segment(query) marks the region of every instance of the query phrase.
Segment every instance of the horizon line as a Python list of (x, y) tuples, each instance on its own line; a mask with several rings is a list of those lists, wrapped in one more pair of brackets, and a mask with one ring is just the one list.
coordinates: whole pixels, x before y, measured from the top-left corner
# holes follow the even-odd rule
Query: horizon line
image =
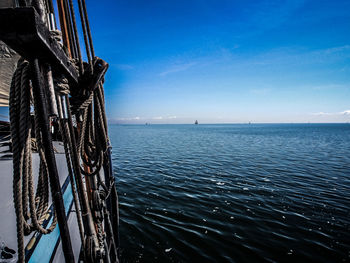
[(145, 123), (108, 123), (111, 125), (213, 125), (234, 124), (241, 125), (246, 124), (244, 125), (264, 124), (350, 124), (350, 122), (234, 122), (214, 123), (200, 123), (196, 124), (192, 123), (151, 123), (147, 122), (147, 124)]

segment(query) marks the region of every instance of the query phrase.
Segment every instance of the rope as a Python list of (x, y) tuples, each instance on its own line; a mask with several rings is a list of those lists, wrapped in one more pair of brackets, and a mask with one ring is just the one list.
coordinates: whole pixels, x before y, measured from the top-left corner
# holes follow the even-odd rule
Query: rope
[[(73, 151), (74, 149), (69, 128), (68, 124), (66, 120), (64, 120), (63, 116), (60, 116), (60, 120), (59, 125), (63, 143), (64, 145), (67, 166), (69, 174), (70, 182), (71, 183), (74, 202), (77, 213), (77, 219), (82, 245), (84, 247), (85, 240), (84, 239), (84, 230), (81, 213), (79, 211), (80, 205), (79, 207), (78, 196), (76, 188), (75, 176), (73, 174), (73, 170), (74, 162), (71, 162), (73, 155)], [(68, 79), (63, 76), (59, 78), (54, 80), (56, 92), (60, 95), (57, 96), (68, 95), (70, 91)], [(65, 107), (59, 103), (58, 106), (59, 107), (58, 111), (62, 113), (62, 107)], [(75, 170), (80, 169), (80, 167), (75, 169)]]
[[(104, 214), (101, 205), (95, 205), (106, 201), (115, 185), (111, 183), (108, 189), (101, 179), (100, 171), (104, 164), (105, 156), (108, 149), (109, 142), (107, 132), (103, 94), (103, 88), (101, 84), (95, 90), (91, 92), (86, 99), (82, 100), (76, 98), (76, 96), (71, 98), (72, 104), (71, 108), (73, 113), (80, 115), (82, 119), (79, 124), (80, 130), (78, 140), (77, 150), (80, 157), (80, 173), (88, 177), (89, 185), (93, 186), (92, 191), (95, 192), (92, 196), (93, 201), (91, 204), (93, 213), (99, 249), (98, 254), (102, 257), (106, 257), (106, 250), (109, 254), (109, 248), (105, 246), (106, 235), (102, 223), (105, 220), (109, 220), (109, 218), (104, 218)], [(98, 194), (96, 192), (100, 185), (105, 193), (102, 197)], [(77, 116), (76, 120), (80, 120)], [(89, 255), (89, 251), (85, 252)]]
[(94, 49), (93, 46), (91, 33), (87, 11), (85, 0), (82, 0), (84, 14), (86, 25), (86, 30), (88, 34), (90, 48), (91, 54), (92, 59), (96, 58), (95, 57)]
[[(108, 138), (105, 117), (104, 101), (102, 96), (103, 92), (103, 88), (101, 84), (98, 88), (91, 92), (88, 98), (82, 101), (72, 97), (72, 112), (75, 113), (81, 112), (82, 116), (82, 120), (80, 128), (80, 135), (78, 141), (78, 152), (83, 163), (90, 168), (90, 172), (86, 172), (86, 169), (81, 167), (81, 173), (87, 176), (92, 176), (98, 174), (102, 167), (105, 153), (108, 147)], [(91, 106), (93, 101), (93, 107)]]
[(72, 17), (72, 21), (73, 25), (74, 35), (76, 43), (76, 45), (78, 53), (79, 69), (80, 74), (82, 75), (84, 72), (83, 66), (83, 62), (81, 53), (79, 40), (77, 27), (75, 15), (74, 9), (73, 2), (72, 0), (69, 0), (70, 10)]
[[(80, 235), (82, 242), (82, 247), (90, 247), (93, 262), (102, 258), (105, 250), (109, 258), (109, 250), (107, 246), (105, 231), (102, 222), (110, 219), (107, 212), (107, 218), (103, 218), (103, 210), (98, 204), (104, 203), (114, 188), (114, 181), (107, 187), (101, 178), (100, 170), (108, 163), (109, 141), (107, 131), (107, 124), (104, 103), (104, 97), (102, 84), (92, 91), (81, 89), (73, 92), (78, 94), (72, 94), (67, 80), (63, 75), (54, 80), (57, 96), (64, 96), (67, 106), (68, 119), (60, 118), (59, 124), (66, 155), (66, 159), (74, 201), (77, 212), (77, 217)], [(18, 262), (24, 262), (25, 258), (23, 241), (24, 236), (34, 231), (46, 234), (53, 230), (57, 223), (56, 212), (53, 222), (47, 230), (43, 226), (44, 220), (50, 211), (48, 209), (49, 193), (48, 178), (48, 166), (45, 158), (43, 140), (36, 110), (34, 114), (34, 124), (32, 128), (30, 114), (31, 100), (35, 99), (31, 94), (30, 79), (27, 61), (21, 60), (11, 82), (10, 107), (11, 133), (13, 140), (13, 169), (14, 173), (13, 180), (13, 191), (17, 225)], [(81, 78), (85, 70), (86, 75), (93, 75), (95, 57), (85, 0), (78, 0), (79, 10), (84, 38), (86, 53), (89, 63), (83, 64), (75, 18), (73, 0), (63, 0), (63, 13), (68, 32), (63, 37), (69, 44), (72, 57), (69, 62), (79, 71)], [(35, 192), (32, 170), (32, 162), (33, 144), (35, 144), (40, 160), (38, 183)], [(62, 44), (62, 33), (58, 30), (51, 30), (51, 41), (57, 41), (69, 58), (68, 48)], [(96, 198), (89, 204), (85, 187), (90, 191), (96, 191)], [(75, 114), (75, 120), (79, 129), (77, 144), (71, 114)], [(30, 137), (33, 129), (35, 133), (35, 139)], [(81, 173), (87, 176), (84, 183)], [(89, 251), (84, 251), (84, 255), (89, 255)], [(91, 210), (96, 212), (92, 217)], [(69, 101), (67, 95), (72, 95)]]
[(70, 10), (68, 6), (67, 0), (63, 0), (63, 4), (64, 12), (66, 17), (67, 27), (67, 33), (69, 40), (69, 42), (71, 53), (72, 58), (77, 58), (77, 48), (75, 39), (75, 35), (73, 35), (73, 26), (72, 24)]
[(78, 114), (79, 112), (83, 112), (83, 116), (84, 114), (86, 109), (91, 105), (93, 98), (93, 94), (92, 92), (89, 96), (84, 98), (85, 97), (80, 98), (76, 97), (72, 97), (72, 106), (71, 108), (72, 114)]
[(68, 79), (63, 76), (62, 75), (59, 79), (57, 78), (54, 79), (54, 83), (55, 89), (58, 93), (62, 95), (64, 94), (68, 94), (70, 93), (70, 89)]
[(32, 142), (31, 133), (32, 129), (30, 120), (31, 92), (29, 73), (29, 63), (21, 58), (14, 74), (11, 85), (10, 96), (10, 119), (11, 133), (13, 148), (13, 196), (16, 215), (18, 251), (18, 262), (24, 262), (25, 258), (24, 249), (24, 235), (28, 235), (35, 230), (43, 234), (47, 234), (53, 231), (57, 223), (56, 212), (52, 223), (48, 228), (44, 228), (43, 224), (46, 218), (50, 213), (48, 206), (49, 196), (48, 173), (48, 169), (43, 149), (40, 129), (38, 123), (38, 115), (36, 111), (34, 113), (34, 125), (37, 147), (40, 159), (39, 174), (36, 192), (34, 194), (34, 179), (32, 171)]
[(84, 42), (86, 51), (86, 55), (87, 55), (90, 67), (91, 72), (93, 72), (93, 61), (91, 61), (95, 58), (91, 57), (91, 56), (88, 39), (87, 34), (88, 34), (86, 26), (86, 23), (83, 12), (83, 5), (81, 0), (78, 0), (79, 11), (80, 15), (82, 28), (83, 30)]
[(59, 122), (60, 130), (62, 135), (62, 139), (64, 146), (67, 165), (73, 196), (75, 208), (76, 209), (77, 219), (82, 245), (83, 248), (84, 246), (84, 231), (81, 214), (79, 211), (80, 206), (79, 205), (78, 201), (78, 197), (75, 184), (75, 179), (73, 175), (72, 168), (71, 160), (72, 152), (72, 148), (68, 124), (63, 119)]

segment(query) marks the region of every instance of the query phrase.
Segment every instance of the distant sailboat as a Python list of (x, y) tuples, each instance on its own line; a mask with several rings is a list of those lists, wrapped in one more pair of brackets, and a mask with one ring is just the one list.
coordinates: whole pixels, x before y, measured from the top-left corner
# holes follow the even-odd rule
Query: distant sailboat
[(195, 123), (195, 125), (198, 125), (198, 120), (196, 120)]

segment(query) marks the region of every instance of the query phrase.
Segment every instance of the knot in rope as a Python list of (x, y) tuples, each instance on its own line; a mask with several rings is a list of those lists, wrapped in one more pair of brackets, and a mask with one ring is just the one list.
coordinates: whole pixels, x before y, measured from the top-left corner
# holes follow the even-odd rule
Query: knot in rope
[(69, 82), (67, 78), (63, 76), (54, 79), (55, 89), (57, 92), (63, 95), (65, 94), (69, 94), (70, 92)]

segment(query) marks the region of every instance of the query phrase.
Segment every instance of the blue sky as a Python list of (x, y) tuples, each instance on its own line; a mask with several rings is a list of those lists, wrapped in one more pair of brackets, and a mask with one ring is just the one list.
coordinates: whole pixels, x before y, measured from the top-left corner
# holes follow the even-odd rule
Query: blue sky
[(87, 2), (96, 55), (108, 61), (110, 65), (105, 84), (106, 106), (110, 122), (125, 123), (193, 123), (197, 118), (200, 123), (253, 122), (346, 122), (350, 120), (350, 1), (295, 0), (279, 1), (263, 0), (259, 1), (209, 0), (135, 0), (91, 1)]

